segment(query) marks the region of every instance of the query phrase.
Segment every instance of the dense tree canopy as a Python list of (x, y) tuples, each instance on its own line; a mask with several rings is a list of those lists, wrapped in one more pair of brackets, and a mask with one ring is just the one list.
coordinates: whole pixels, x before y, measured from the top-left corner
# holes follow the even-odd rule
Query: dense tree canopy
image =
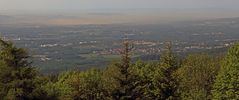
[(38, 88), (37, 87), (36, 81), (37, 75), (35, 68), (33, 68), (28, 60), (28, 56), (29, 57), (27, 53), (24, 49), (15, 47), (11, 42), (7, 42), (2, 40), (0, 40), (0, 96), (4, 99), (12, 99), (10, 100), (17, 99), (33, 99), (34, 97), (34, 89)]
[(236, 45), (229, 49), (228, 53), (227, 54), (220, 71), (218, 75), (214, 85), (213, 88), (212, 92), (213, 96), (213, 99), (218, 100), (238, 100), (239, 98), (239, 44), (237, 43)]
[(235, 100), (239, 99), (239, 52), (239, 44), (237, 44), (230, 49), (221, 66), (221, 59), (216, 56), (213, 56), (205, 54), (198, 54), (190, 55), (180, 59), (174, 54), (170, 43), (166, 45), (165, 49), (160, 56), (160, 60), (153, 62), (138, 61), (134, 62), (131, 61), (131, 50), (129, 41), (124, 42), (124, 47), (121, 53), (122, 55), (121, 60), (115, 62), (104, 69), (92, 69), (84, 71), (80, 71), (76, 70), (63, 72), (55, 75), (42, 75), (30, 64), (28, 53), (22, 48), (18, 48), (10, 42), (7, 42), (0, 39), (0, 97), (4, 100), (205, 100), (209, 99), (222, 100)]
[(213, 82), (218, 71), (220, 67), (219, 68), (220, 59), (218, 58), (213, 57), (206, 54), (193, 54), (195, 55), (190, 55), (183, 61), (182, 68), (181, 66), (177, 72), (178, 78), (180, 82), (179, 86), (180, 88), (179, 89), (181, 93), (181, 97), (182, 99), (197, 100), (206, 100), (210, 98), (211, 90)]

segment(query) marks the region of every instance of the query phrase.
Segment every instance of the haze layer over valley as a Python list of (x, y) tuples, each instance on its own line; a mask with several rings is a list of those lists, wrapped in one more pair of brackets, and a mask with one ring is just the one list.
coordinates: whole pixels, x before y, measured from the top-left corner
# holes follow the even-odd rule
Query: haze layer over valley
[(29, 10), (23, 11), (22, 10), (16, 11), (0, 10), (0, 24), (4, 25), (20, 25), (24, 24), (35, 25), (73, 25), (94, 24), (160, 24), (164, 23), (184, 21), (201, 20), (221, 18), (231, 18), (239, 16), (239, 15), (236, 10), (232, 9), (224, 10), (226, 11), (211, 10), (206, 9), (206, 12), (202, 9), (193, 9), (195, 10), (189, 9), (168, 10), (160, 9), (145, 9), (140, 9), (119, 10), (105, 9), (93, 11), (91, 10), (80, 10), (66, 11), (62, 10), (44, 11), (33, 11)]
[(217, 18), (219, 19), (194, 21), (183, 21), (171, 22), (156, 24), (90, 24), (70, 25), (62, 24), (58, 25), (32, 24), (27, 23), (23, 24), (0, 24), (0, 34), (3, 39), (12, 41), (18, 45), (16, 46), (27, 48), (30, 52), (33, 59), (34, 65), (40, 68), (42, 72), (51, 73), (77, 68), (83, 70), (91, 68), (102, 68), (111, 62), (120, 58), (119, 52), (122, 43), (122, 39), (126, 36), (129, 38), (134, 46), (133, 55), (133, 60), (141, 59), (147, 61), (159, 60), (158, 55), (163, 51), (164, 43), (167, 41), (171, 41), (175, 52), (182, 56), (189, 53), (203, 52), (207, 52), (211, 54), (219, 54), (225, 52), (227, 48), (234, 44), (234, 42), (238, 41), (239, 35), (238, 36), (239, 28), (239, 18)]
[(133, 60), (141, 59), (153, 61), (158, 59), (158, 55), (164, 50), (163, 46), (166, 41), (171, 41), (176, 52), (183, 56), (189, 53), (199, 52), (222, 53), (236, 41), (238, 41), (239, 23), (239, 2), (235, 0), (147, 0), (123, 0), (119, 1), (107, 0), (23, 0), (19, 1), (7, 0), (0, 0), (0, 35), (3, 39), (12, 41), (20, 47), (28, 48), (33, 58), (34, 65), (38, 67), (42, 64), (41, 69), (44, 72), (56, 72), (74, 68), (87, 69), (91, 67), (101, 68), (114, 60), (119, 59), (119, 51), (121, 47), (122, 38), (128, 37), (135, 46), (133, 53)]

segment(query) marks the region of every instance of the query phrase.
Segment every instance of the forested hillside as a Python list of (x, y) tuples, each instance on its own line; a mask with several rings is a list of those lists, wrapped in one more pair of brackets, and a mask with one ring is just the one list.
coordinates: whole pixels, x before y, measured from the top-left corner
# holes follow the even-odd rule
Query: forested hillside
[(132, 62), (131, 60), (133, 47), (132, 47), (130, 41), (125, 40), (122, 44), (121, 56), (121, 60), (113, 62), (103, 69), (93, 69), (82, 71), (75, 69), (70, 70), (57, 74), (52, 75), (50, 74), (41, 74), (36, 67), (32, 66), (30, 57), (25, 49), (16, 47), (13, 43), (6, 41), (0, 39), (0, 99), (5, 100), (212, 100), (239, 100), (239, 44), (237, 43), (229, 49), (225, 56), (217, 56), (203, 53), (186, 55), (188, 56), (181, 58), (177, 57), (177, 54), (173, 52), (171, 43), (167, 43), (164, 52), (160, 54), (160, 60), (154, 62), (140, 61)]

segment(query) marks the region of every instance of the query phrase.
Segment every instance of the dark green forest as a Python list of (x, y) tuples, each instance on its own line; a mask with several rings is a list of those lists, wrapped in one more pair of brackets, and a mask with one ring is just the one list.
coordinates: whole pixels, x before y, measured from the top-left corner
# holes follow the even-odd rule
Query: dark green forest
[(102, 69), (90, 69), (85, 71), (75, 70), (71, 70), (52, 75), (40, 73), (38, 69), (32, 65), (31, 58), (28, 53), (24, 48), (18, 48), (11, 42), (0, 39), (0, 100), (239, 100), (239, 43), (234, 44), (223, 56), (212, 55), (204, 53), (194, 54), (190, 54), (185, 57), (178, 57), (176, 53), (173, 52), (171, 44), (169, 42), (165, 47), (165, 51), (160, 54), (160, 60), (155, 62), (138, 61), (134, 62), (131, 61), (132, 51), (132, 47), (129, 41), (125, 41), (122, 43), (121, 60), (116, 61)]

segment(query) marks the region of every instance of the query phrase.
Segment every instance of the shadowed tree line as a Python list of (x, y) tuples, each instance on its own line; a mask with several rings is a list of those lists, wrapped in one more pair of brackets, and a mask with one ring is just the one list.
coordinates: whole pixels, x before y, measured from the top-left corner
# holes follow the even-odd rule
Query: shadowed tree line
[(132, 48), (129, 41), (124, 41), (121, 53), (122, 56), (120, 60), (108, 65), (105, 69), (91, 69), (84, 71), (68, 71), (60, 73), (57, 75), (43, 75), (34, 67), (31, 64), (29, 56), (25, 49), (16, 47), (13, 43), (6, 41), (0, 40), (0, 94), (1, 100), (212, 100), (239, 100), (239, 44), (236, 44), (229, 49), (225, 57), (212, 56), (207, 54), (191, 54), (183, 58), (178, 58), (176, 54), (174, 54), (170, 43), (165, 46), (165, 51), (160, 56), (160, 60), (156, 62), (147, 62), (143, 61), (131, 62)]

